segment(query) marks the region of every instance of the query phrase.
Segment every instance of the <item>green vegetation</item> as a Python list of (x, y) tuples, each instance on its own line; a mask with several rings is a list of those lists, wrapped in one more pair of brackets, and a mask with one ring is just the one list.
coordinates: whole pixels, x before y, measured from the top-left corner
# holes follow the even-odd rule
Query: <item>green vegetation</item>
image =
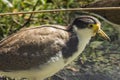
[[(40, 13), (32, 15), (31, 19), (30, 19), (28, 24), (27, 25), (24, 25), (25, 22), (29, 19), (30, 15), (31, 14), (26, 14), (24, 15), (22, 14), (10, 16), (0, 16), (1, 20), (0, 21), (0, 39), (1, 39), (18, 30), (23, 27), (23, 24), (24, 26), (24, 27), (28, 27), (33, 25), (36, 26), (34, 25), (49, 24), (60, 24), (67, 25), (68, 21), (68, 14), (70, 13), (66, 12), (54, 12), (52, 13)], [(17, 12), (26, 11), (30, 11), (37, 10), (35, 11), (41, 10), (45, 10), (58, 9), (71, 8), (75, 7), (79, 7), (83, 6), (83, 3), (86, 4), (89, 2), (94, 1), (92, 0), (84, 0), (86, 1), (82, 0), (81, 1), (79, 0), (65, 0), (67, 1), (63, 0), (37, 0), (39, 1), (35, 0), (23, 0), (25, 1), (17, 0), (8, 0), (11, 2), (7, 3), (3, 1), (5, 0), (0, 0), (0, 3), (3, 3), (1, 4), (0, 5), (0, 11), (1, 13), (10, 12)], [(9, 5), (11, 4), (12, 6)]]

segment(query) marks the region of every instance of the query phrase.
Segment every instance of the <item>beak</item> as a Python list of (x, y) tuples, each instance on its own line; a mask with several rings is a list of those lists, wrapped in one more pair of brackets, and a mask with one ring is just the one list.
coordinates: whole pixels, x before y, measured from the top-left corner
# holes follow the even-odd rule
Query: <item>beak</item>
[(97, 33), (106, 40), (111, 41), (111, 40), (105, 32), (101, 29), (100, 24), (94, 24), (94, 28), (93, 26), (94, 33)]
[(101, 29), (99, 29), (98, 34), (105, 39), (109, 41), (111, 41), (111, 40), (105, 32)]

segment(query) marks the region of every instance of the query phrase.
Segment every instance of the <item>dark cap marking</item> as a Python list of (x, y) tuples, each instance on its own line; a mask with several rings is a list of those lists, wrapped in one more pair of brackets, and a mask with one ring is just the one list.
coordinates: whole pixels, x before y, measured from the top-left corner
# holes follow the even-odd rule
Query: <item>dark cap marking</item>
[(89, 24), (95, 24), (99, 23), (100, 24), (99, 20), (96, 18), (92, 16), (83, 15), (85, 16), (80, 16), (76, 18), (75, 19), (71, 25), (71, 26), (75, 26), (74, 25), (79, 28), (84, 28), (88, 27)]

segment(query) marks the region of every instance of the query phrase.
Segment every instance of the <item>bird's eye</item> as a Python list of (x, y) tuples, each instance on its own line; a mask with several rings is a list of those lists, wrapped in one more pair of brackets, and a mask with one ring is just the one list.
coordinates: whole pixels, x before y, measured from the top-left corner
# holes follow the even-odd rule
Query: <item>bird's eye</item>
[(88, 27), (88, 28), (92, 28), (93, 26), (91, 23)]

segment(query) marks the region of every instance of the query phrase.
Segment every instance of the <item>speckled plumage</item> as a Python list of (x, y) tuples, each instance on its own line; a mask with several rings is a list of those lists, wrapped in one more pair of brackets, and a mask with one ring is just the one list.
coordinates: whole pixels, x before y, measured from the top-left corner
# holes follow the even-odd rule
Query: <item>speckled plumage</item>
[[(66, 28), (60, 26), (56, 28), (55, 27), (57, 26), (40, 26), (42, 27), (30, 28), (29, 28), (22, 30), (0, 42), (0, 70), (21, 70), (33, 68), (48, 61), (49, 60), (51, 56), (53, 56), (58, 52), (67, 44), (64, 44), (68, 41), (69, 37), (69, 33), (64, 30), (62, 30), (62, 28)], [(60, 29), (58, 29), (59, 27)]]
[(53, 75), (60, 70), (64, 68), (64, 66), (65, 66), (71, 62), (77, 57), (79, 56), (79, 55), (84, 49), (87, 44), (90, 40), (92, 36), (94, 36), (99, 32), (104, 38), (109, 39), (107, 35), (101, 30), (100, 26), (100, 22), (95, 18), (91, 16), (82, 16), (80, 17), (75, 19), (68, 27), (57, 25), (43, 25), (39, 27), (29, 28), (23, 29), (12, 35), (7, 38), (0, 41), (0, 75), (5, 76), (11, 77), (17, 79), (23, 78), (27, 78), (31, 80), (42, 80)]

